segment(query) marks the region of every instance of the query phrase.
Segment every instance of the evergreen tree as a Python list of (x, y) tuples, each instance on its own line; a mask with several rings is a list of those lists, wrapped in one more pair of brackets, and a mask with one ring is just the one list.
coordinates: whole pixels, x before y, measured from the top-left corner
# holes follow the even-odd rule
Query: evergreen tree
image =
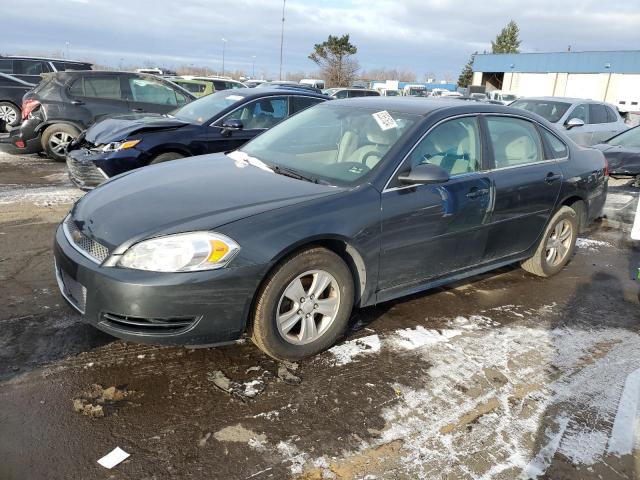
[(331, 35), (330, 34), (327, 40), (319, 44), (315, 44), (314, 50), (308, 57), (321, 68), (325, 80), (329, 86), (333, 86), (340, 87), (349, 86), (355, 78), (358, 68), (358, 62), (351, 57), (357, 52), (357, 47), (349, 42), (349, 33), (340, 37)]
[(473, 66), (475, 55), (478, 53), (476, 52), (471, 55), (469, 60), (463, 69), (459, 77), (458, 82), (459, 87), (465, 88), (472, 84), (473, 78)]
[(519, 38), (519, 28), (515, 21), (511, 20), (501, 31), (496, 37), (495, 41), (492, 44), (492, 53), (496, 54), (505, 53), (518, 53), (521, 42)]

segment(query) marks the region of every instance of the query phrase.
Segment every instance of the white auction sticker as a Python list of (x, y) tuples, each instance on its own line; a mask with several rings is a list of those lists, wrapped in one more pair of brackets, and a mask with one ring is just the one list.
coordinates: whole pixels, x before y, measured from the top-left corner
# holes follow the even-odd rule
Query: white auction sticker
[(383, 131), (398, 127), (397, 123), (389, 113), (385, 110), (386, 111), (377, 112), (372, 115), (375, 120), (380, 128)]

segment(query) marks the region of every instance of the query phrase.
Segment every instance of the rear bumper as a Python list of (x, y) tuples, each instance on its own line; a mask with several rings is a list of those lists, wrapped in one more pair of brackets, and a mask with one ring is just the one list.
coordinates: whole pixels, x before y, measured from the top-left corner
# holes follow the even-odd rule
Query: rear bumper
[(39, 121), (35, 119), (30, 119), (25, 121), (18, 127), (14, 127), (9, 133), (8, 137), (4, 138), (0, 144), (0, 150), (10, 153), (19, 154), (28, 154), (42, 152), (41, 134), (37, 129)]
[(174, 273), (159, 273), (100, 266), (84, 256), (69, 243), (61, 226), (57, 229), (54, 250), (56, 274), (64, 297), (77, 310), (83, 313), (85, 321), (99, 329), (114, 336), (131, 341), (164, 345), (181, 345), (196, 346), (211, 345), (229, 342), (239, 338), (243, 333), (254, 295), (268, 267), (259, 265), (200, 272)]

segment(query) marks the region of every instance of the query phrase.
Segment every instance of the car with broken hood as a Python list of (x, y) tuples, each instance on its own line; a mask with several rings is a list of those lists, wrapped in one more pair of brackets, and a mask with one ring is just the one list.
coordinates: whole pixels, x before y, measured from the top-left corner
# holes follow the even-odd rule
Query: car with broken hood
[(66, 71), (44, 74), (39, 86), (24, 95), (22, 105), (22, 124), (10, 132), (9, 140), (18, 154), (35, 153), (43, 151), (54, 160), (62, 162), (66, 160), (66, 148), (81, 132), (97, 121), (111, 115), (143, 112), (166, 113), (195, 99), (191, 93), (165, 79), (152, 75), (129, 72), (101, 71)]
[(97, 123), (79, 136), (68, 148), (67, 161), (70, 178), (75, 185), (86, 190), (93, 188), (113, 176), (145, 166), (197, 155), (234, 150), (254, 137), (292, 115), (329, 98), (306, 90), (280, 88), (262, 89), (243, 88), (217, 92), (190, 103), (166, 115), (145, 114), (114, 116)]
[(636, 126), (617, 135), (600, 144), (595, 145), (592, 147), (602, 151), (607, 159), (610, 175), (625, 177), (631, 176), (637, 178), (636, 185), (640, 185), (640, 126)]
[(297, 360), (330, 348), (347, 330), (352, 309), (380, 303), (519, 262), (530, 273), (543, 277), (558, 274), (572, 257), (579, 230), (602, 213), (608, 187), (604, 155), (598, 150), (581, 148), (539, 116), (514, 108), (475, 102), (403, 98), (365, 97), (322, 102), (274, 126), (237, 150), (154, 165), (109, 180), (80, 199), (56, 230), (54, 252), (55, 270), (63, 297), (91, 324), (108, 333), (130, 341), (197, 346), (229, 343), (247, 335), (266, 353), (280, 360)]

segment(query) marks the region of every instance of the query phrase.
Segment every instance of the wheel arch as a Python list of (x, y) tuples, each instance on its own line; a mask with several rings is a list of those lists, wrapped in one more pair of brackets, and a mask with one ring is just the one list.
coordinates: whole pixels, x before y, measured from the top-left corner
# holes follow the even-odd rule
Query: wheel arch
[(79, 123), (68, 120), (48, 120), (42, 123), (36, 127), (35, 131), (38, 133), (41, 133), (49, 127), (58, 124), (68, 125), (73, 127), (77, 129), (80, 133), (86, 128), (79, 124)]
[(150, 149), (148, 158), (150, 163), (155, 157), (167, 153), (176, 153), (182, 155), (186, 157), (190, 157), (194, 155), (188, 148), (182, 145), (176, 144), (164, 145), (164, 144)]
[(563, 200), (559, 202), (557, 206), (556, 211), (563, 206), (567, 206), (572, 208), (575, 210), (578, 217), (578, 233), (583, 232), (587, 225), (588, 213), (588, 205), (586, 201), (582, 196), (575, 193), (566, 196)]

